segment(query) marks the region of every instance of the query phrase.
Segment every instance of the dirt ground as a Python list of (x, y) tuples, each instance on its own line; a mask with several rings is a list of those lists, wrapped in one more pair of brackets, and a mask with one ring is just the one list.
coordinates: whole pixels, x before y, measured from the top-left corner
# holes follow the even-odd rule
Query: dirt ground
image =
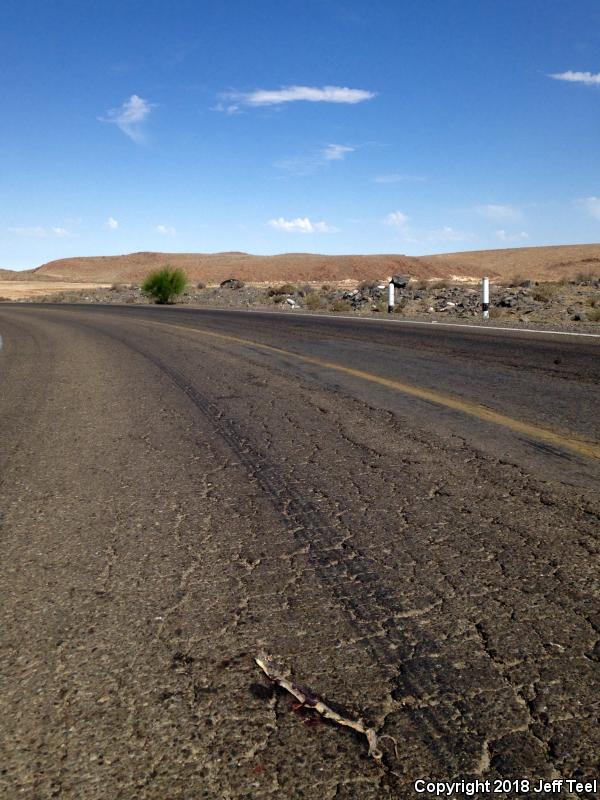
[(450, 279), (455, 276), (479, 279), (484, 276), (499, 280), (515, 279), (518, 275), (531, 280), (549, 281), (575, 277), (578, 273), (597, 272), (600, 268), (600, 244), (542, 247), (510, 248), (420, 256), (408, 256), (399, 254), (355, 255), (326, 255), (311, 253), (285, 253), (268, 256), (240, 252), (204, 253), (176, 253), (142, 252), (123, 255), (67, 258), (52, 261), (22, 273), (0, 270), (0, 280), (46, 279), (93, 282), (140, 282), (152, 270), (167, 265), (183, 269), (191, 281), (203, 281), (208, 284), (217, 283), (234, 276), (247, 282), (266, 281), (299, 281), (382, 280), (396, 273), (406, 273), (417, 279)]
[[(387, 285), (374, 281), (361, 282), (347, 280), (328, 283), (253, 283), (234, 288), (217, 285), (189, 284), (184, 293), (175, 300), (178, 305), (202, 307), (262, 310), (367, 316), (387, 316)], [(580, 275), (578, 280), (551, 282), (522, 281), (515, 286), (513, 281), (491, 284), (489, 325), (559, 329), (593, 333), (600, 331), (600, 278)], [(442, 322), (476, 322), (481, 320), (481, 291), (479, 283), (455, 279), (451, 280), (409, 280), (405, 287), (396, 291), (394, 317), (400, 319)], [(0, 286), (0, 298), (22, 302), (103, 304), (150, 304), (150, 300), (136, 284), (90, 284), (38, 281), (28, 283), (2, 282)]]
[(10, 301), (28, 299), (35, 299), (55, 293), (76, 292), (105, 289), (110, 287), (110, 284), (98, 283), (84, 283), (53, 281), (40, 281), (36, 280), (14, 281), (7, 281), (0, 282), (0, 300), (8, 300)]

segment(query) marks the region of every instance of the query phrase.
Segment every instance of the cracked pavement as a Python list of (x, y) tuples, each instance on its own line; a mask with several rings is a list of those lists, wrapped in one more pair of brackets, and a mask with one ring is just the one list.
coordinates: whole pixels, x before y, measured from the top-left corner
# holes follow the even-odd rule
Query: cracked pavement
[[(205, 328), (441, 389), (516, 417), (598, 442), (599, 346), (595, 340), (449, 331), (250, 313), (152, 308), (2, 307), (0, 311), (0, 436), (0, 796), (11, 798), (232, 798), (411, 798), (416, 779), (600, 777), (600, 618), (598, 461), (547, 446), (503, 428), (376, 385), (252, 346), (201, 335)], [(384, 738), (385, 768), (368, 759), (364, 738), (293, 707), (292, 698), (270, 685), (252, 659), (262, 649), (279, 656), (299, 681), (397, 741), (398, 755)]]

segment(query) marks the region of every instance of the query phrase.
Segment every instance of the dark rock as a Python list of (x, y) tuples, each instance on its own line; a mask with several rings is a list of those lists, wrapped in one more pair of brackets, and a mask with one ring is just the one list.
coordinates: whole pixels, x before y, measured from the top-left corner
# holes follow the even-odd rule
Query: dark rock
[(220, 284), (221, 288), (240, 289), (244, 288), (245, 285), (244, 282), (238, 279), (231, 278), (225, 280)]
[(533, 284), (534, 283), (530, 280), (525, 280), (519, 283), (519, 287), (526, 288), (530, 288)]
[(405, 288), (408, 284), (410, 280), (410, 276), (397, 275), (393, 275), (391, 281), (396, 288)]

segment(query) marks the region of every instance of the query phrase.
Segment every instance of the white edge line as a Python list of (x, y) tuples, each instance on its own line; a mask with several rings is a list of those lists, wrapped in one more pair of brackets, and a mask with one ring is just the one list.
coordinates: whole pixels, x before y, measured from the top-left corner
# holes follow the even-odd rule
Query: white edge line
[(242, 309), (220, 308), (206, 306), (186, 307), (180, 306), (181, 310), (224, 311), (229, 312), (255, 314), (269, 314), (275, 316), (298, 316), (322, 319), (342, 319), (375, 323), (388, 323), (410, 325), (419, 325), (451, 328), (459, 330), (463, 329), (480, 330), (507, 331), (521, 333), (530, 333), (540, 335), (559, 335), (595, 338), (600, 339), (600, 334), (563, 331), (556, 331), (545, 329), (530, 329), (496, 326), (464, 324), (460, 323), (446, 323), (435, 320), (430, 321), (414, 320), (405, 320), (352, 316), (333, 314), (316, 314), (308, 312), (281, 312), (258, 309)]

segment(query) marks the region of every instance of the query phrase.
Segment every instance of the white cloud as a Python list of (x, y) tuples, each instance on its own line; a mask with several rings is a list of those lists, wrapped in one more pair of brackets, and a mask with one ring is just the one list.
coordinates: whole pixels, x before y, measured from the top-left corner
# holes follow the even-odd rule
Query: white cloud
[[(237, 103), (233, 103), (218, 101), (210, 110), (224, 113), (228, 115), (233, 115), (242, 113)], [(229, 95), (224, 95), (225, 98)]]
[(595, 218), (600, 220), (600, 198), (595, 196), (589, 196), (591, 197), (582, 198), (576, 202), (591, 216)]
[(355, 148), (354, 147), (338, 144), (328, 144), (323, 151), (323, 158), (327, 161), (333, 161), (344, 160), (347, 153), (354, 152)]
[(313, 87), (295, 85), (273, 90), (258, 89), (248, 93), (236, 92), (224, 93), (220, 97), (227, 102), (219, 102), (215, 108), (230, 114), (238, 112), (239, 104), (254, 107), (281, 105), (285, 103), (301, 101), (314, 102), (322, 102), (342, 104), (355, 104), (374, 98), (376, 93), (366, 90), (335, 86)]
[(384, 184), (393, 184), (401, 182), (416, 181), (420, 182), (425, 180), (425, 178), (420, 176), (409, 176), (396, 173), (391, 173), (377, 176), (373, 178), (373, 183)]
[(409, 219), (407, 215), (400, 211), (390, 212), (384, 219), (384, 224), (393, 227), (404, 227)]
[(425, 229), (415, 228), (407, 223), (410, 221), (408, 216), (402, 212), (397, 211), (389, 214), (383, 221), (385, 224), (396, 229), (396, 235), (400, 241), (412, 244), (418, 244), (423, 246), (432, 245), (436, 243), (451, 242), (462, 242), (473, 241), (475, 238), (473, 234), (464, 231), (458, 230), (450, 226), (445, 226), (435, 229)]
[(572, 71), (571, 70), (561, 73), (550, 74), (548, 77), (555, 79), (569, 82), (582, 83), (585, 85), (600, 85), (600, 73), (592, 73), (588, 71), (584, 72), (578, 71)]
[(329, 144), (319, 151), (314, 151), (305, 155), (295, 156), (275, 162), (274, 166), (293, 175), (300, 176), (312, 175), (329, 162), (334, 161), (343, 161), (347, 154), (354, 152), (356, 148), (351, 146), (338, 144)]
[(282, 217), (269, 220), (267, 224), (275, 229), (292, 233), (333, 233), (338, 231), (338, 229), (322, 221), (313, 223), (308, 217), (291, 219), (287, 220)]
[(529, 239), (529, 235), (524, 231), (518, 232), (519, 233), (509, 234), (505, 229), (500, 229), (495, 232), (496, 237), (501, 241), (506, 242), (514, 242), (521, 241)]
[(144, 141), (144, 136), (142, 127), (152, 109), (155, 105), (134, 94), (119, 107), (108, 111), (105, 117), (98, 117), (101, 121), (114, 124), (130, 138), (137, 143)]
[(163, 224), (158, 224), (155, 229), (157, 233), (167, 236), (175, 236), (176, 232), (175, 228), (171, 226), (167, 226)]
[(44, 227), (38, 226), (22, 226), (18, 227), (8, 227), (8, 232), (18, 236), (30, 238), (42, 238), (48, 236), (47, 231)]
[(515, 220), (521, 218), (521, 212), (511, 205), (489, 204), (475, 206), (475, 211), (481, 216), (487, 219), (500, 222), (506, 220)]
[(55, 236), (59, 238), (70, 238), (74, 235), (63, 227), (56, 227), (52, 226), (48, 229), (42, 226), (20, 226), (16, 227), (9, 227), (8, 232), (21, 237), (30, 238), (44, 238), (48, 236)]
[(119, 227), (119, 222), (114, 217), (111, 216), (107, 219), (106, 223), (106, 227), (111, 230), (117, 230)]
[(455, 229), (450, 226), (443, 226), (443, 227), (429, 232), (429, 238), (434, 241), (447, 241), (451, 242), (458, 241), (467, 241), (473, 238), (471, 234)]

